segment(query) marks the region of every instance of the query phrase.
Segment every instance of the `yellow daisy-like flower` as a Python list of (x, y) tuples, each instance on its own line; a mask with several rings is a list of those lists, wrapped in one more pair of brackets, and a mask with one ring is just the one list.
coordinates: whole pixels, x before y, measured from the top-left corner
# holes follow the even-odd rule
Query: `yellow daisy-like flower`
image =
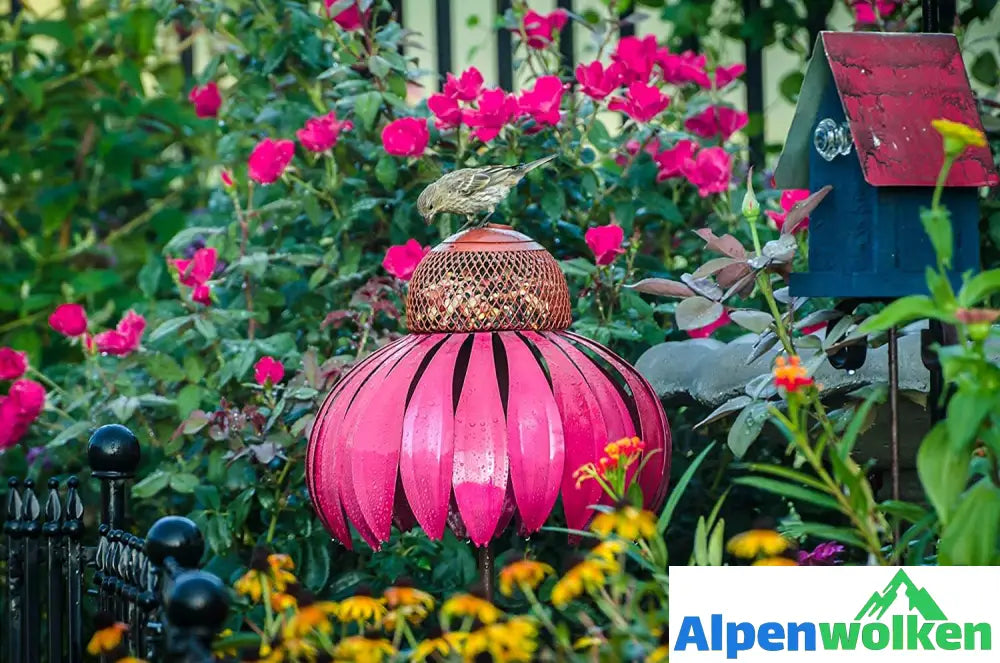
[(563, 577), (558, 580), (552, 590), (551, 596), (552, 604), (561, 609), (567, 606), (571, 601), (580, 596), (585, 592), (595, 591), (604, 585), (607, 579), (607, 574), (618, 570), (618, 564), (599, 558), (589, 558), (579, 563), (568, 571)]
[(295, 608), (297, 604), (295, 597), (290, 594), (282, 592), (277, 592), (271, 595), (271, 603), (272, 609), (276, 612), (283, 612), (288, 609)]
[(337, 603), (328, 601), (320, 601), (316, 602), (300, 600), (296, 612), (290, 616), (284, 627), (282, 634), (286, 640), (305, 637), (314, 631), (325, 634), (329, 634), (333, 631), (330, 621), (330, 616), (337, 616), (339, 607)]
[(254, 549), (249, 566), (249, 570), (234, 583), (234, 589), (240, 594), (248, 597), (254, 602), (259, 602), (264, 594), (265, 584), (271, 592), (284, 592), (289, 586), (296, 583), (296, 577), (289, 571), (295, 566), (289, 555), (281, 554), (268, 554), (267, 549), (259, 545)]
[(442, 606), (441, 613), (446, 620), (455, 617), (472, 617), (485, 624), (491, 624), (497, 622), (501, 616), (501, 611), (489, 601), (470, 594), (458, 594), (446, 600)]
[(951, 157), (957, 157), (968, 147), (983, 147), (987, 145), (986, 138), (983, 132), (967, 125), (942, 118), (933, 120), (931, 124), (942, 136), (944, 140), (944, 152)]
[(416, 605), (400, 606), (393, 610), (388, 611), (383, 619), (383, 626), (388, 631), (395, 631), (399, 620), (403, 620), (415, 625), (420, 624), (431, 612), (422, 604), (414, 604)]
[(434, 600), (431, 595), (418, 589), (407, 586), (394, 586), (388, 588), (384, 591), (383, 596), (386, 601), (387, 606), (392, 609), (399, 607), (416, 606), (420, 605), (429, 610), (434, 608)]
[(768, 557), (757, 560), (752, 563), (753, 566), (798, 566), (797, 561), (784, 557)]
[(397, 652), (388, 639), (377, 639), (360, 636), (352, 636), (340, 641), (334, 649), (334, 658), (338, 661), (352, 661), (356, 663), (380, 663), (391, 658)]
[(436, 654), (446, 658), (453, 653), (459, 654), (463, 651), (469, 634), (461, 632), (448, 632), (442, 634), (438, 637), (432, 638), (419, 642), (414, 650), (412, 657), (412, 661), (423, 661)]
[(499, 575), (499, 584), (501, 592), (506, 596), (512, 596), (515, 587), (527, 587), (533, 590), (542, 582), (547, 575), (554, 574), (554, 570), (551, 566), (537, 561), (524, 559), (513, 562), (502, 569)]
[(340, 621), (346, 623), (353, 622), (364, 623), (369, 622), (379, 625), (387, 612), (384, 598), (377, 598), (367, 595), (355, 595), (341, 602), (337, 614)]
[(627, 550), (628, 546), (625, 542), (619, 539), (609, 539), (598, 544), (590, 551), (590, 556), (612, 563), (617, 561), (619, 556)]
[(531, 662), (537, 647), (537, 626), (527, 617), (516, 617), (504, 623), (491, 624), (469, 634), (462, 653), (466, 660), (474, 659), (481, 654), (488, 653), (494, 662)]
[(87, 645), (87, 651), (92, 657), (110, 653), (119, 647), (123, 641), (124, 635), (128, 630), (128, 626), (121, 622), (114, 621), (113, 617), (106, 613), (101, 613), (96, 617), (95, 622), (97, 629)]
[(773, 557), (781, 554), (790, 547), (790, 542), (774, 530), (764, 529), (755, 529), (744, 532), (733, 537), (729, 540), (726, 546), (727, 551), (738, 558), (752, 559), (762, 554), (768, 557)]
[(615, 533), (624, 539), (632, 541), (638, 538), (651, 539), (656, 535), (656, 517), (652, 512), (638, 509), (632, 506), (626, 506), (616, 511), (599, 513), (593, 520), (590, 526), (591, 531), (603, 537)]

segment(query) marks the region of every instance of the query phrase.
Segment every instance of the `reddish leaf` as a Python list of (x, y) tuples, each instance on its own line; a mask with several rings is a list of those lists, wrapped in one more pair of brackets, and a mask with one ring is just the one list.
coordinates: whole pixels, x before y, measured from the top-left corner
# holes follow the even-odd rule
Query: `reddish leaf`
[(700, 329), (717, 321), (723, 314), (724, 308), (720, 303), (698, 296), (685, 299), (678, 304), (675, 310), (675, 315), (678, 328), (682, 330)]
[(673, 280), (656, 278), (648, 278), (627, 286), (629, 288), (641, 292), (660, 296), (685, 298), (694, 296), (695, 294), (687, 285)]
[(746, 257), (746, 251), (742, 244), (734, 237), (730, 234), (726, 234), (721, 237), (716, 236), (711, 229), (705, 228), (694, 231), (706, 242), (706, 248), (710, 250), (727, 256), (732, 258), (743, 259)]
[(791, 235), (795, 230), (811, 213), (832, 189), (832, 185), (826, 185), (803, 200), (795, 204), (787, 214), (784, 222), (782, 226), (782, 235)]

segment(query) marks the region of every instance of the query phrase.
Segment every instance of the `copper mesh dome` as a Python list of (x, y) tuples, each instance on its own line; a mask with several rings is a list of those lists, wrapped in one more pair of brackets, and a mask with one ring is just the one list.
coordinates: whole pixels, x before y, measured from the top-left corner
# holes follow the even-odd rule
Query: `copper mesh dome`
[(571, 308), (567, 283), (555, 259), (538, 243), (507, 226), (491, 225), (458, 233), (448, 238), (426, 255), (416, 269), (410, 283), (406, 303), (408, 328), (415, 333), (464, 332), (516, 330), (546, 331), (567, 329), (571, 322)]

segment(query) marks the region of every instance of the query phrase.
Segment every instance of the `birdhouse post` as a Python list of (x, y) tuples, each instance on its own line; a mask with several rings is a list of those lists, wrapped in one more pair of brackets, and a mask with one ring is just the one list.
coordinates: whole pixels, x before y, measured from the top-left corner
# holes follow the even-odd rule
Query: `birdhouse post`
[[(936, 265), (934, 251), (920, 221), (920, 209), (929, 207), (944, 157), (941, 137), (931, 126), (932, 119), (945, 118), (983, 129), (956, 38), (949, 34), (844, 33), (822, 32), (808, 66), (792, 126), (774, 176), (778, 188), (816, 190), (830, 184), (833, 189), (810, 216), (809, 272), (791, 274), (790, 291), (793, 296), (891, 298), (926, 292), (925, 267)], [(978, 187), (998, 183), (989, 148), (971, 148), (955, 161), (946, 181), (942, 202), (951, 212), (955, 244), (950, 275), (957, 286), (964, 272), (979, 270)]]

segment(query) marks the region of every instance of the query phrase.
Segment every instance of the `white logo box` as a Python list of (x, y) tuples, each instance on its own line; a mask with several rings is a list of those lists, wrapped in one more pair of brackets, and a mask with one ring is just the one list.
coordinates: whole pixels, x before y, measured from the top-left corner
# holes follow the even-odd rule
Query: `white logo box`
[(858, 566), (809, 567), (684, 567), (670, 567), (670, 660), (674, 663), (809, 661), (866, 663), (879, 661), (1000, 663), (1000, 567), (880, 567)]

